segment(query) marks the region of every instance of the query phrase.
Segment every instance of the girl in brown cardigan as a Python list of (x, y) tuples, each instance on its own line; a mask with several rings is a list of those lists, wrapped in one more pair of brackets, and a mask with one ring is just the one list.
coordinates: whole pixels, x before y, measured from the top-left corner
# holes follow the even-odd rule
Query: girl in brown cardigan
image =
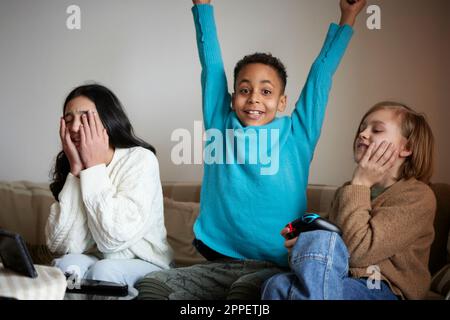
[[(432, 174), (433, 134), (423, 115), (419, 114), (402, 104), (393, 102), (382, 102), (371, 108), (362, 119), (354, 141), (354, 157), (357, 164), (352, 180), (338, 189), (329, 212), (329, 219), (342, 229), (342, 239), (337, 233), (321, 230), (301, 233), (300, 237), (284, 242), (290, 253), (290, 265), (292, 272), (275, 275), (264, 283), (262, 299), (343, 299), (347, 300), (362, 299), (423, 299), (429, 288), (431, 278), (428, 268), (430, 249), (434, 236), (433, 224), (436, 207), (436, 199), (428, 184)], [(281, 233), (284, 237), (289, 229), (283, 229)]]

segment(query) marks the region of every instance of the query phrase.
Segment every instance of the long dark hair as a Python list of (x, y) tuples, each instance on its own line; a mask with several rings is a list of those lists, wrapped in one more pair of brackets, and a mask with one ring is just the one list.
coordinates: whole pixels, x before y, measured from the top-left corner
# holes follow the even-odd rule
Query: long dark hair
[[(87, 98), (92, 101), (95, 105), (100, 118), (108, 134), (110, 147), (118, 148), (129, 148), (139, 146), (147, 149), (156, 154), (155, 148), (151, 145), (135, 136), (132, 126), (126, 114), (120, 101), (112, 91), (105, 87), (97, 84), (86, 85), (80, 86), (72, 90), (65, 100), (63, 107), (63, 113), (68, 102), (75, 98), (82, 96)], [(63, 187), (70, 170), (70, 165), (67, 157), (63, 150), (57, 155), (52, 174), (52, 181), (50, 185), (50, 189), (57, 202), (58, 196)]]

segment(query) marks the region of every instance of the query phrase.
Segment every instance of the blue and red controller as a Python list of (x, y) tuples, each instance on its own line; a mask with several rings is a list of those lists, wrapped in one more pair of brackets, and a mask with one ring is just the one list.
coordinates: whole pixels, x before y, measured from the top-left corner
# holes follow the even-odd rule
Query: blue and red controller
[(289, 232), (284, 236), (288, 239), (292, 239), (298, 236), (300, 233), (305, 232), (319, 230), (323, 230), (337, 233), (342, 237), (342, 232), (339, 227), (332, 223), (322, 218), (318, 214), (310, 213), (305, 213), (302, 217), (286, 225), (289, 230)]

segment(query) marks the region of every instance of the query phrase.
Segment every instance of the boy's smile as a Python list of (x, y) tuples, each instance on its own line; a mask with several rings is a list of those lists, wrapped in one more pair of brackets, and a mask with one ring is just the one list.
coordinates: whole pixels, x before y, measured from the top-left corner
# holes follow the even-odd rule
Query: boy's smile
[(270, 123), (276, 116), (277, 112), (281, 112), (285, 111), (287, 98), (284, 94), (281, 81), (275, 69), (270, 66), (260, 63), (254, 63), (246, 65), (240, 72), (236, 80), (235, 94), (233, 94), (233, 109), (236, 113), (243, 126), (261, 126)]

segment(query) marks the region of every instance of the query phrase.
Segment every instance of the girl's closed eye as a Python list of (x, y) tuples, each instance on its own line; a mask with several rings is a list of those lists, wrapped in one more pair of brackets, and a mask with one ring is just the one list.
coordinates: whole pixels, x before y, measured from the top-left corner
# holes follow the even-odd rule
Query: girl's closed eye
[(64, 120), (66, 124), (70, 124), (73, 120), (73, 116), (67, 115), (69, 116), (65, 116), (64, 119)]
[(372, 128), (372, 131), (375, 133), (379, 133), (384, 132), (384, 128), (380, 126), (376, 126)]

